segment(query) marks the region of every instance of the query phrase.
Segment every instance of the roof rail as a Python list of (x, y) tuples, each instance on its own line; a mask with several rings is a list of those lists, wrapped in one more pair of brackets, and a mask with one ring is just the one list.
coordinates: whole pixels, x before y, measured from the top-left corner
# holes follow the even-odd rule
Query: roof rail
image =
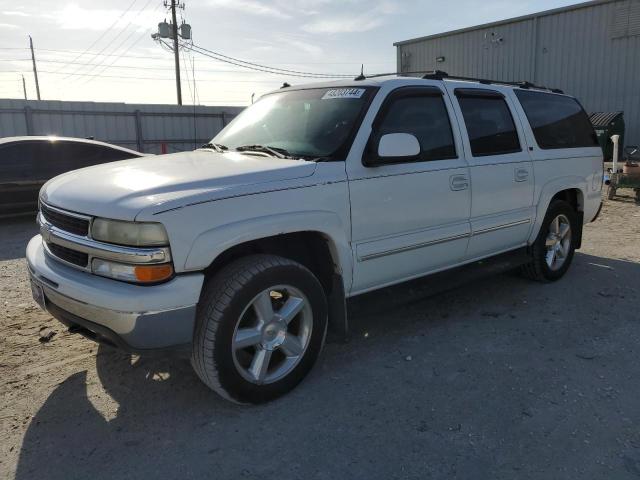
[(545, 90), (553, 93), (564, 94), (564, 92), (560, 89), (536, 85), (528, 81), (520, 81), (514, 82), (488, 79), (469, 77), (450, 75), (446, 72), (439, 70), (424, 70), (420, 71), (398, 72), (375, 74), (366, 76), (362, 73), (353, 80), (360, 81), (370, 78), (375, 78), (387, 76), (402, 76), (422, 74), (422, 79), (439, 80), (457, 80), (475, 82), (487, 85), (493, 84), (500, 85), (513, 86), (525, 89)]
[(449, 75), (445, 72), (437, 70), (436, 71), (428, 72), (421, 78), (426, 79), (430, 79), (441, 80), (445, 79), (454, 80), (458, 80), (476, 82), (483, 84), (492, 84), (513, 86), (525, 89), (547, 90), (556, 93), (564, 94), (564, 92), (559, 89), (555, 89), (544, 86), (539, 86), (527, 81), (520, 81), (514, 82), (479, 78), (458, 76)]

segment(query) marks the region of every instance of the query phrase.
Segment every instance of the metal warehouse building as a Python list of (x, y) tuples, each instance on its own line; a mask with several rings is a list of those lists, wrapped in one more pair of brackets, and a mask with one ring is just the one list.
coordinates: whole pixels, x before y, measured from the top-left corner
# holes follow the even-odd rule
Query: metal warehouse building
[(509, 81), (525, 81), (560, 89), (578, 98), (588, 112), (607, 111), (623, 111), (627, 127), (625, 144), (640, 144), (640, 0), (596, 0), (516, 18), (394, 43), (397, 48), (398, 72), (441, 70), (453, 75)]

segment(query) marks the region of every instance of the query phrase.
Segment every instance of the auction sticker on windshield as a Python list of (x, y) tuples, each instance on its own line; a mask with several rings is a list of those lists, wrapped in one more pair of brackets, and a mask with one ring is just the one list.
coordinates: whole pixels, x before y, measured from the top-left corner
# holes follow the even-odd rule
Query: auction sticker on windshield
[(339, 89), (333, 89), (329, 90), (323, 95), (322, 100), (330, 99), (353, 98), (361, 98), (365, 91), (365, 89), (359, 88), (341, 88)]

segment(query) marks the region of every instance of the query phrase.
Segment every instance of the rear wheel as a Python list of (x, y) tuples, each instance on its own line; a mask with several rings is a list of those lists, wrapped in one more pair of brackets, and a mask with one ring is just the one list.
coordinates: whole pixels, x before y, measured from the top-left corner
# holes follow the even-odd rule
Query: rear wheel
[(568, 269), (572, 261), (574, 255), (578, 229), (578, 217), (573, 207), (567, 202), (558, 200), (551, 203), (544, 219), (539, 233), (534, 243), (531, 247), (531, 261), (522, 267), (523, 274), (529, 278), (543, 282), (554, 281), (562, 277)]
[(197, 374), (205, 384), (226, 398), (241, 403), (259, 403), (271, 400), (293, 389), (311, 369), (322, 349), (327, 327), (327, 310), (323, 287), (308, 269), (294, 261), (272, 255), (252, 255), (231, 263), (205, 284), (198, 307), (192, 357), (192, 364)]

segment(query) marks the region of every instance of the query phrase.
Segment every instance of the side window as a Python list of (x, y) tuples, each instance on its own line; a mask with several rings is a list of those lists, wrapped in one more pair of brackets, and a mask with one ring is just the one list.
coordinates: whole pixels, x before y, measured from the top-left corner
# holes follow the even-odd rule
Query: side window
[(48, 142), (21, 141), (5, 145), (0, 147), (0, 181), (4, 182), (21, 181), (45, 180), (51, 177), (47, 161), (50, 152), (46, 144)]
[(521, 151), (521, 148), (513, 118), (504, 97), (498, 92), (481, 89), (456, 89), (455, 91), (463, 116), (469, 138), (472, 153), (474, 157), (508, 154)]
[(416, 161), (426, 161), (456, 158), (456, 153), (451, 125), (445, 104), (439, 90), (434, 89), (434, 93), (422, 94), (418, 92), (402, 95), (396, 98), (392, 98), (391, 103), (383, 107), (383, 117), (376, 127), (378, 136), (393, 133), (411, 133), (418, 139), (421, 149), (420, 158)]
[(522, 106), (533, 131), (536, 141), (541, 149), (552, 149), (590, 147), (598, 146), (597, 138), (592, 125), (586, 113), (576, 100), (568, 96), (522, 90), (514, 90)]
[(90, 166), (108, 162), (130, 158), (131, 154), (99, 145), (80, 142), (66, 142), (63, 141), (53, 144), (53, 154), (50, 159), (55, 163), (55, 168), (58, 174), (65, 172)]

